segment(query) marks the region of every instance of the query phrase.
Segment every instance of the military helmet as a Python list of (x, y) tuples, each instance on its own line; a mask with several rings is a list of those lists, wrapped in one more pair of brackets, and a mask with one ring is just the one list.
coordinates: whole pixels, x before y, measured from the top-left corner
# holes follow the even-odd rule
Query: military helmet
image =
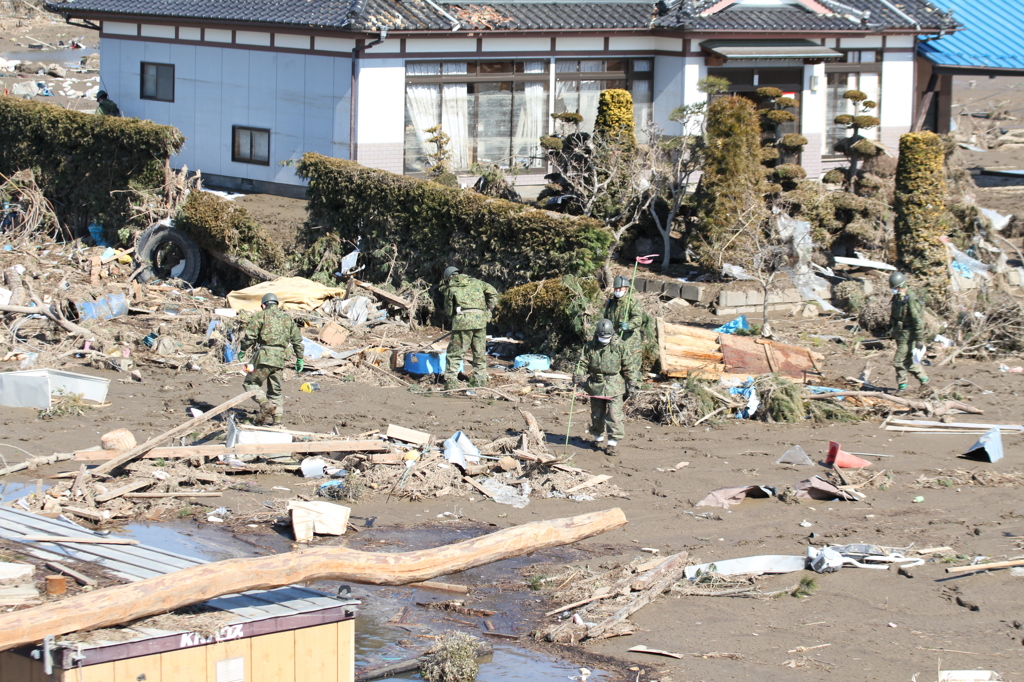
[(626, 288), (630, 288), (630, 282), (628, 278), (620, 275), (615, 277), (613, 284), (613, 289)]
[(895, 289), (903, 287), (905, 285), (907, 278), (905, 274), (898, 271), (891, 274), (889, 278), (889, 283), (890, 287)]
[(274, 293), (267, 293), (262, 297), (261, 301), (261, 305), (265, 307), (269, 305), (278, 305), (279, 301), (277, 297)]
[(97, 99), (100, 99), (108, 97), (108, 93), (103, 90), (99, 90), (96, 94)]
[(614, 326), (611, 320), (607, 319), (602, 319), (597, 323), (596, 332), (596, 336), (611, 336), (614, 332)]
[(444, 281), (450, 280), (452, 277), (460, 272), (458, 268), (454, 266), (449, 266), (444, 270), (443, 277)]

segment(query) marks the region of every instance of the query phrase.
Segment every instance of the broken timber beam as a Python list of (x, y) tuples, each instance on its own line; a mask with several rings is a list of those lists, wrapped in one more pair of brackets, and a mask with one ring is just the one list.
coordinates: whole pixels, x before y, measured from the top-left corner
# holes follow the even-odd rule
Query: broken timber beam
[(257, 391), (249, 391), (233, 398), (190, 420), (125, 452), (89, 472), (93, 475), (105, 475), (140, 457), (162, 443), (177, 436), (189, 433), (198, 425), (256, 395)]
[(194, 566), (165, 575), (94, 591), (30, 609), (0, 614), (0, 652), (41, 641), (44, 637), (112, 626), (206, 601), (224, 595), (279, 587), (320, 580), (338, 580), (365, 584), (404, 585), (458, 572), (474, 567), (552, 547), (568, 544), (624, 526), (627, 518), (619, 508), (516, 526), (454, 544), (422, 550), (396, 553), (372, 553), (338, 546), (314, 548), (263, 557), (233, 559)]
[[(166, 458), (211, 457), (221, 455), (254, 455), (284, 453), (358, 452), (387, 452), (389, 448), (386, 444), (378, 440), (362, 441), (324, 441), (281, 443), (259, 443), (238, 445), (229, 448), (223, 445), (208, 445), (154, 448), (142, 456), (149, 459)], [(84, 450), (74, 452), (75, 460), (108, 460), (116, 457), (124, 451), (113, 450)]]
[(407, 310), (412, 307), (412, 302), (401, 297), (354, 278), (356, 285), (372, 293), (376, 296), (392, 304), (403, 308)]

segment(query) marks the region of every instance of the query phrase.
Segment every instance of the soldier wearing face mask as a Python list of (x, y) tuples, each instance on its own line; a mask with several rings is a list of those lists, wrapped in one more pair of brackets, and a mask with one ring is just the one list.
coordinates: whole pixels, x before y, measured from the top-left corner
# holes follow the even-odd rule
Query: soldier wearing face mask
[(642, 355), (644, 311), (633, 296), (629, 279), (624, 276), (617, 276), (613, 283), (613, 296), (605, 304), (604, 317), (611, 321), (621, 341), (626, 347), (632, 371), (639, 378), (641, 367)]
[(605, 451), (609, 455), (615, 455), (618, 442), (625, 436), (623, 406), (624, 398), (637, 390), (637, 378), (629, 361), (629, 352), (624, 343), (614, 336), (614, 326), (611, 320), (603, 319), (598, 322), (594, 337), (585, 347), (582, 362), (588, 374), (587, 388), (591, 406), (591, 423), (589, 431), (597, 448), (607, 439)]

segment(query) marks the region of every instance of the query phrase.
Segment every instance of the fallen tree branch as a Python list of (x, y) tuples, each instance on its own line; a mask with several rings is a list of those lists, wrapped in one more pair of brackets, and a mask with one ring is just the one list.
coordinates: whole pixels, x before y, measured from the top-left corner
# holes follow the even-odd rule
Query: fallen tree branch
[(74, 453), (56, 453), (51, 456), (37, 457), (0, 469), (0, 476), (6, 475), (15, 472), (55, 463), (61, 461), (69, 460), (74, 458)]
[(279, 277), (256, 265), (247, 259), (211, 250), (206, 250), (209, 254), (218, 260), (235, 268), (254, 279), (261, 281), (271, 281), (275, 280)]
[(0, 312), (27, 315), (40, 315), (52, 321), (65, 330), (72, 334), (89, 338), (94, 338), (99, 335), (95, 332), (67, 320), (61, 312), (58, 305), (46, 306), (37, 304), (37, 306), (24, 306), (0, 305)]
[(165, 575), (82, 594), (34, 608), (0, 615), (0, 652), (41, 641), (43, 637), (112, 626), (206, 601), (224, 595), (323, 580), (336, 580), (379, 585), (401, 585), (459, 572), (474, 567), (552, 547), (568, 544), (621, 527), (627, 522), (621, 509), (614, 509), (517, 526), (454, 544), (422, 550), (396, 553), (373, 553), (341, 547), (321, 547), (262, 557), (233, 559), (194, 566)]
[(819, 394), (805, 394), (803, 398), (818, 400), (844, 396), (871, 397), (882, 399), (930, 414), (941, 415), (949, 412), (954, 409), (971, 414), (983, 414), (983, 410), (956, 400), (945, 400), (941, 406), (937, 407), (927, 401), (913, 400), (904, 397), (876, 391), (841, 391)]

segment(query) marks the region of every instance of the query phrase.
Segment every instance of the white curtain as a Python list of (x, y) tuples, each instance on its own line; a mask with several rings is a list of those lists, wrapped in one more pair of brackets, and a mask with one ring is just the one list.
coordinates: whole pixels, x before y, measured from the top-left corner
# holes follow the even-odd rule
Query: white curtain
[(647, 141), (645, 133), (646, 128), (651, 120), (651, 81), (645, 80), (633, 80), (631, 93), (634, 103), (634, 118), (636, 135), (639, 141), (643, 143)]
[(548, 103), (546, 83), (541, 82), (523, 84), (523, 91), (516, 91), (515, 128), (513, 144), (513, 161), (531, 168), (540, 166), (542, 162), (539, 150), (539, 138), (546, 133), (546, 126)]
[[(431, 135), (424, 130), (439, 124), (440, 89), (438, 85), (430, 84), (408, 84), (407, 89), (406, 105), (407, 119), (406, 142), (406, 151), (407, 165), (417, 166), (421, 169), (425, 167), (424, 157), (426, 153), (434, 151), (432, 144), (428, 146), (426, 141)], [(408, 148), (413, 144), (417, 145), (415, 149)]]
[(583, 117), (583, 121), (580, 126), (580, 130), (588, 133), (592, 133), (594, 128), (602, 85), (602, 81), (581, 81), (579, 84), (579, 107), (578, 111)]
[(468, 170), (470, 165), (470, 151), (472, 143), (470, 137), (468, 107), (468, 86), (464, 83), (456, 83), (443, 85), (441, 121), (443, 131), (450, 136), (451, 161), (455, 170)]

